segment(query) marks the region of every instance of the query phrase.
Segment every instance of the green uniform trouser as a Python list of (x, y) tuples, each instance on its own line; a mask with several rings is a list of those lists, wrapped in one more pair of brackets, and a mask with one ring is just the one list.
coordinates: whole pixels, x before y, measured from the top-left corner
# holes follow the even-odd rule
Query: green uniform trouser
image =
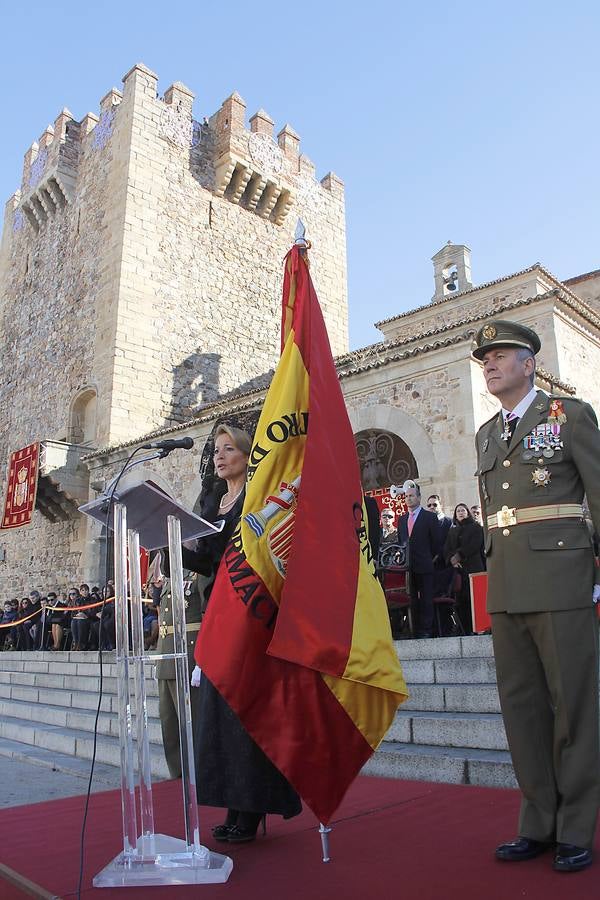
[(499, 694), (506, 732), (517, 779), (523, 795), (519, 823), (519, 835), (541, 841), (555, 841), (585, 848), (592, 848), (600, 795), (600, 770), (598, 690), (598, 624), (595, 608), (518, 614), (492, 613), (492, 630)]
[(159, 711), (165, 757), (171, 778), (181, 778), (181, 763), (180, 746), (179, 723), (177, 711), (177, 689), (176, 680), (166, 679), (158, 679)]

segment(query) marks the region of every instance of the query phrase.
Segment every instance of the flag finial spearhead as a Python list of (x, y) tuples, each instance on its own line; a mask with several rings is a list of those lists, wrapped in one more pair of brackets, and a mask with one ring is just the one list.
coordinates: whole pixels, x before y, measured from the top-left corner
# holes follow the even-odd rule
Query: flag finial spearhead
[(299, 218), (296, 225), (294, 245), (298, 247), (301, 255), (305, 260), (308, 265), (307, 251), (312, 247), (311, 242), (306, 237), (305, 225), (301, 219)]

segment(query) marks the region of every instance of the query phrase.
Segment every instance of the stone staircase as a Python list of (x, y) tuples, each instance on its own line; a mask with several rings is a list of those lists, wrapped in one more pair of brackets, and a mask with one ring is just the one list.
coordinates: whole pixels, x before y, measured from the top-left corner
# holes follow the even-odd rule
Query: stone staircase
[(395, 642), (409, 689), (409, 700), (400, 708), (385, 739), (364, 769), (366, 774), (403, 779), (492, 786), (515, 787), (516, 783), (499, 706), (491, 636), (474, 636), (441, 639)]
[[(88, 775), (93, 751), (93, 735), (100, 682), (98, 652), (8, 652), (0, 653), (0, 755), (10, 756), (78, 775)], [(103, 653), (103, 695), (98, 724), (95, 779), (114, 784), (116, 770), (120, 763), (117, 708), (117, 670), (114, 653)], [(148, 730), (150, 743), (152, 775), (157, 779), (169, 777), (162, 749), (160, 722), (158, 716), (158, 696), (157, 683), (152, 676), (153, 666), (149, 663), (146, 687), (148, 702)]]
[[(400, 709), (385, 740), (364, 769), (366, 774), (414, 780), (513, 787), (515, 783), (499, 707), (490, 637), (476, 637), (396, 642), (411, 697)], [(93, 749), (93, 730), (99, 691), (98, 653), (0, 652), (0, 754), (80, 775), (88, 775)], [(114, 784), (119, 761), (116, 666), (113, 652), (103, 654), (103, 698), (99, 717), (95, 779)], [(151, 662), (147, 665), (147, 690), (152, 773), (156, 779), (169, 777), (162, 750), (156, 683)]]

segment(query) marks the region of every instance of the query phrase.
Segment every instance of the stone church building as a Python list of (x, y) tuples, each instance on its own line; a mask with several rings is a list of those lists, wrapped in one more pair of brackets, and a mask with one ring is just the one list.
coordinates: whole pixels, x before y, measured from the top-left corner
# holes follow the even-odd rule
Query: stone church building
[(0, 588), (3, 597), (85, 581), (100, 583), (106, 543), (100, 527), (77, 512), (78, 505), (97, 496), (134, 447), (153, 437), (193, 437), (197, 450), (174, 453), (145, 472), (190, 506), (200, 493), (199, 456), (217, 421), (259, 410), (278, 357), (283, 259), (293, 240), (299, 216), (312, 243), (311, 272), (322, 307), (356, 439), (365, 490), (384, 488), (413, 476), (425, 489), (438, 491), (449, 509), (459, 500), (475, 502), (474, 433), (495, 408), (486, 393), (480, 364), (469, 357), (472, 335), (491, 316), (514, 318), (536, 328), (543, 340), (537, 383), (545, 389), (580, 396), (600, 410), (600, 271), (561, 282), (539, 264), (479, 286), (472, 284), (469, 247), (449, 243), (433, 256), (434, 296), (420, 307), (378, 323), (381, 342), (349, 353), (344, 185), (332, 172), (317, 181), (313, 162), (300, 151), (300, 138), (287, 123), (274, 136), (274, 123), (262, 108), (247, 120), (244, 100), (234, 92), (212, 116), (193, 118), (193, 92), (177, 81), (159, 97), (157, 75), (138, 64), (123, 78), (123, 92), (113, 89), (79, 122), (65, 108), (25, 154), (21, 187), (7, 202), (0, 251), (0, 490), (4, 498), (10, 453), (38, 441), (41, 449), (36, 506), (29, 526), (0, 531)]

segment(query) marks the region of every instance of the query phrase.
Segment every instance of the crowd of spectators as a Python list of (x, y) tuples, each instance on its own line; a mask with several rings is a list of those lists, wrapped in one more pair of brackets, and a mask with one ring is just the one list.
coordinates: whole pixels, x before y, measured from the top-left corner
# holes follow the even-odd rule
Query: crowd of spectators
[[(382, 573), (385, 568), (391, 566), (405, 565), (412, 577), (409, 581), (414, 618), (418, 621), (421, 610), (427, 600), (431, 606), (430, 597), (420, 597), (428, 592), (433, 597), (454, 596), (462, 630), (467, 634), (472, 633), (471, 606), (469, 575), (485, 571), (484, 532), (479, 504), (468, 505), (460, 502), (455, 508), (452, 517), (445, 515), (440, 495), (434, 492), (426, 498), (426, 505), (421, 506), (420, 492), (415, 484), (417, 495), (415, 511), (409, 510), (411, 517), (396, 510), (393, 503), (383, 508), (380, 519), (381, 537), (379, 556), (379, 568)], [(437, 517), (437, 528), (427, 533), (425, 541), (421, 531), (418, 536), (419, 547), (413, 549), (414, 535), (411, 540), (413, 517), (423, 508)], [(414, 573), (415, 562), (411, 562), (411, 549), (415, 558), (416, 550), (427, 558)], [(425, 629), (416, 636), (433, 637), (431, 623), (427, 620)], [(427, 590), (418, 591), (419, 578), (426, 583)]]
[(34, 589), (25, 597), (5, 600), (0, 611), (0, 650), (54, 650), (113, 650), (115, 644), (114, 583), (109, 580), (104, 590), (84, 583), (65, 590), (50, 591), (45, 595)]

